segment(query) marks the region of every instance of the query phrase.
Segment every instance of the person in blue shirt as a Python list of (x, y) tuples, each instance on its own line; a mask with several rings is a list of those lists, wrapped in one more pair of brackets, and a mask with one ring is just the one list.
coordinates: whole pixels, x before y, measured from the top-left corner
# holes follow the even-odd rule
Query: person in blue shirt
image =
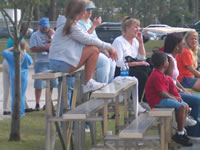
[[(9, 67), (7, 62), (4, 58), (2, 65), (3, 71), (2, 70), (3, 74), (3, 79), (2, 77), (3, 81), (3, 115), (10, 115), (10, 82), (9, 71)], [(10, 48), (14, 46), (14, 45), (13, 41), (11, 37), (9, 37), (7, 41), (7, 48)], [(26, 110), (27, 112), (31, 112), (32, 110), (30, 107), (29, 109), (27, 103), (26, 105)], [(20, 32), (21, 34), (24, 29), (24, 25), (26, 24), (22, 24), (21, 30)], [(29, 33), (29, 30), (27, 30), (26, 35)], [(23, 40), (25, 40), (24, 36), (22, 39)]]
[[(21, 41), (20, 45), (21, 49), (21, 100), (20, 111), (20, 115), (23, 116), (25, 115), (25, 95), (28, 83), (28, 70), (29, 66), (33, 63), (33, 61), (30, 55), (27, 53), (26, 52), (27, 43), (25, 41)], [(11, 48), (7, 49), (2, 52), (2, 54), (8, 63), (9, 67), (10, 82), (11, 92), (11, 114), (13, 111), (14, 98), (15, 92), (15, 70), (14, 53), (10, 51), (14, 49), (13, 48), (12, 46)]]

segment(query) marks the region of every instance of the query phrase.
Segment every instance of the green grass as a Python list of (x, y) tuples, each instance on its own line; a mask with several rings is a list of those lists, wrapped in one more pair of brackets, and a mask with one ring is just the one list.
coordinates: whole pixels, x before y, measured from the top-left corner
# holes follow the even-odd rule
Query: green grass
[[(25, 117), (21, 117), (21, 127), (20, 125), (21, 132), (20, 130), (21, 136), (21, 141), (17, 142), (9, 141), (10, 128), (11, 124), (11, 119), (7, 119), (3, 120), (0, 121), (0, 150), (43, 150), (45, 146), (45, 111), (40, 111), (36, 112), (26, 113)], [(98, 120), (97, 125), (97, 127), (96, 144), (103, 140), (101, 124)], [(91, 148), (91, 146), (90, 142), (91, 142), (89, 133), (87, 133), (86, 136), (86, 140), (85, 149), (87, 150)], [(115, 130), (114, 124), (114, 120), (109, 120), (108, 126), (108, 130), (112, 130), (112, 133), (114, 133), (114, 128)], [(120, 124), (123, 124), (123, 107), (120, 107)], [(57, 139), (55, 147), (56, 150), (61, 150), (61, 146), (59, 141), (57, 137)], [(113, 113), (110, 113), (111, 117)], [(155, 132), (150, 132), (153, 133)]]
[[(20, 125), (21, 132), (20, 130), (21, 136), (21, 141), (17, 142), (9, 141), (10, 129), (11, 123), (11, 119), (0, 120), (0, 150), (29, 150), (27, 149), (34, 150), (43, 150), (45, 146), (45, 111), (40, 111), (38, 112), (34, 112), (28, 113), (27, 112), (25, 117), (21, 117), (21, 127)], [(101, 142), (99, 141), (103, 140), (102, 131), (100, 122), (98, 122), (97, 125), (97, 132), (96, 143)], [(89, 133), (87, 133), (86, 136), (86, 149), (92, 148), (91, 147), (90, 141), (91, 142)], [(113, 134), (114, 132), (114, 120), (109, 120), (109, 130), (113, 130)], [(57, 139), (55, 147), (56, 150), (61, 150), (61, 146), (59, 141), (57, 137)]]

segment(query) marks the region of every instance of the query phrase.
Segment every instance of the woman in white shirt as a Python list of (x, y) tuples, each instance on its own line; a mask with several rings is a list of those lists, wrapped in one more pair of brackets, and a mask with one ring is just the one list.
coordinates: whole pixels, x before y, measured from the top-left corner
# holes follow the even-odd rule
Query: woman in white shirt
[(67, 19), (66, 23), (61, 25), (57, 28), (52, 41), (49, 54), (49, 61), (51, 69), (55, 71), (68, 72), (72, 72), (76, 70), (85, 64), (85, 76), (83, 88), (84, 93), (92, 91), (100, 88), (104, 86), (104, 83), (99, 83), (93, 80), (92, 77), (95, 70), (97, 60), (99, 53), (99, 48), (103, 48), (107, 50), (113, 60), (117, 60), (117, 54), (114, 48), (108, 43), (102, 41), (98, 39), (94, 38), (86, 32), (81, 29), (77, 23), (82, 17), (85, 13), (88, 1), (84, 0), (71, 0), (66, 7), (65, 16)]
[[(136, 19), (128, 17), (124, 17), (122, 21), (122, 32), (123, 34), (115, 39), (112, 45), (117, 51), (118, 57), (119, 58), (117, 62), (116, 63), (116, 69), (115, 76), (121, 75), (120, 74), (120, 68), (123, 67), (124, 63), (128, 61), (129, 71), (129, 76), (134, 76), (138, 79), (139, 83), (139, 97), (140, 101), (143, 95), (144, 87), (147, 79), (151, 71), (150, 67), (146, 67), (149, 66), (149, 63), (145, 61), (146, 57), (146, 52), (144, 47), (143, 38), (142, 34), (140, 30), (140, 21)], [(131, 59), (127, 61), (127, 57)]]

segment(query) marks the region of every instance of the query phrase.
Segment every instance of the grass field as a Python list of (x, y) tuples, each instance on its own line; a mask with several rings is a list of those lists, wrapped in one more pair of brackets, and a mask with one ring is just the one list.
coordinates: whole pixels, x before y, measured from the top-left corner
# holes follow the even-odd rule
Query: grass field
[[(45, 111), (37, 111), (35, 112), (28, 113), (24, 116), (26, 117), (21, 117), (21, 132), (20, 130), (21, 136), (21, 141), (17, 142), (13, 142), (8, 140), (9, 138), (11, 122), (11, 119), (0, 120), (0, 150), (44, 150), (45, 144)], [(97, 128), (96, 143), (100, 142), (103, 138), (102, 134), (101, 125), (99, 121), (97, 124)], [(91, 142), (89, 133), (86, 133), (86, 145), (85, 149), (87, 150), (91, 148), (91, 146), (90, 142)], [(114, 120), (109, 120), (108, 126), (108, 130), (112, 130), (113, 134), (114, 132)], [(61, 150), (61, 146), (59, 141), (57, 137), (57, 139), (55, 147), (56, 150)], [(121, 124), (123, 122), (123, 118), (122, 116), (120, 119)], [(121, 107), (120, 109), (121, 111), (119, 112), (123, 112)], [(123, 113), (119, 115), (123, 116)]]

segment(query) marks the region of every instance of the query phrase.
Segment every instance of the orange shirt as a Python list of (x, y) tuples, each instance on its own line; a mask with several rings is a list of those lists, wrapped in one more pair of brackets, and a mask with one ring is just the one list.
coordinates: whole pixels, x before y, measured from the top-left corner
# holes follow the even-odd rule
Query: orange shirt
[(191, 78), (196, 77), (188, 70), (187, 66), (195, 65), (194, 64), (192, 59), (192, 55), (188, 48), (184, 48), (184, 49), (182, 53), (177, 55), (176, 57), (178, 69), (179, 70), (179, 74), (178, 78), (179, 82), (182, 82), (183, 78), (186, 77)]

